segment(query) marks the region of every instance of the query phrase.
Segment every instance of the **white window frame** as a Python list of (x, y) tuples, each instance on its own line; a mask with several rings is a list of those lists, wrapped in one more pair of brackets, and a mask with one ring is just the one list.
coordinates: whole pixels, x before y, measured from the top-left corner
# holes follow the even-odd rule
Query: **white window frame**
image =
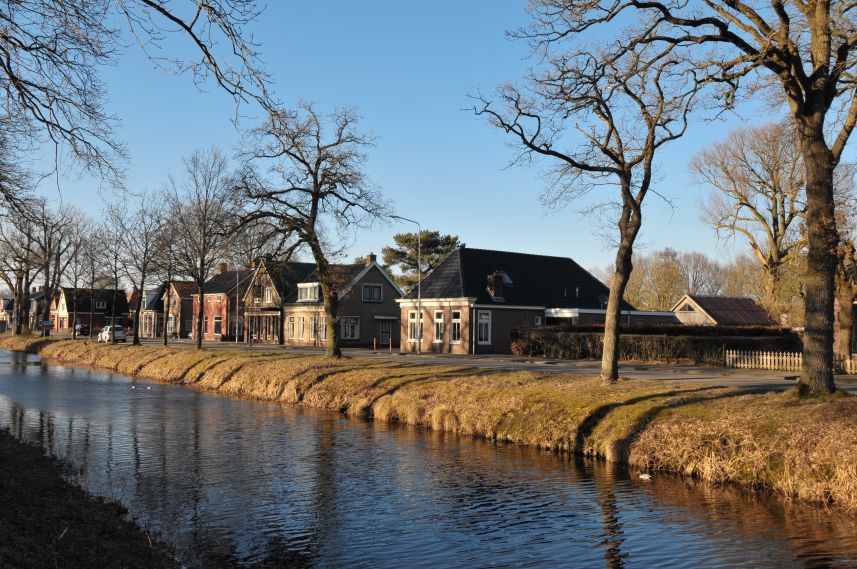
[[(341, 320), (341, 336), (343, 340), (360, 340), (360, 318), (353, 316), (343, 316)], [(348, 321), (354, 321), (355, 327), (355, 335), (350, 336), (346, 333)]]
[[(222, 316), (215, 316), (213, 319), (213, 334), (218, 335), (222, 335)], [(217, 331), (218, 327), (218, 323), (220, 326), (220, 330), (219, 332)]]
[(300, 340), (304, 340), (305, 336), (305, 318), (304, 316), (300, 316), (299, 318), (298, 316), (298, 339)]
[[(383, 285), (378, 283), (364, 283), (362, 286), (362, 301), (365, 302), (378, 303), (383, 302)], [(378, 298), (367, 298), (367, 290), (378, 290)]]
[(265, 295), (264, 293), (265, 302), (272, 302), (273, 300), (273, 287), (269, 286), (266, 286), (265, 289)]
[(319, 283), (298, 283), (298, 302), (317, 302), (320, 297)]
[(310, 340), (315, 341), (317, 337), (318, 318), (313, 315), (310, 319)]
[[(492, 345), (492, 311), (488, 310), (477, 310), (477, 343), (480, 345)], [(487, 324), (487, 339), (483, 338), (482, 332), (483, 324)], [(488, 317), (483, 319), (483, 316), (487, 316)]]
[(321, 316), (320, 319), (320, 325), (319, 323), (320, 331), (320, 338), (322, 341), (326, 341), (327, 339), (326, 316)]
[(95, 303), (95, 308), (98, 309), (106, 309), (106, 301), (102, 300), (96, 300)]
[(295, 337), (295, 317), (290, 315), (288, 318), (288, 338), (290, 339), (294, 339)]
[(206, 315), (204, 315), (203, 330), (203, 334), (208, 334), (209, 326), (208, 327), (209, 321), (209, 317)]
[(433, 330), (434, 337), (433, 338), (433, 343), (444, 343), (444, 311), (434, 311), (433, 318), (434, 325)]
[[(462, 328), (461, 311), (451, 311), (450, 332), (450, 344), (461, 344)], [(455, 314), (459, 314), (456, 319)], [(457, 340), (455, 338), (457, 334)]]
[[(417, 325), (416, 327), (417, 319), (417, 311), (409, 311), (408, 316), (408, 342), (416, 342), (415, 332), (417, 332)], [(422, 327), (423, 321), (423, 316), (421, 312), (419, 320), (419, 335), (421, 340), (423, 336), (423, 331)]]

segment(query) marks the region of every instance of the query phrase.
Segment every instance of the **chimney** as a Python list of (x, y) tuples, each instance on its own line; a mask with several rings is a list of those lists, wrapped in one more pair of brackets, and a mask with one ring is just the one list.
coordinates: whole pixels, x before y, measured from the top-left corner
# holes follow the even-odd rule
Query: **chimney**
[(224, 273), (228, 270), (228, 266), (227, 263), (223, 262), (222, 262), (218, 264), (219, 273)]
[(365, 262), (366, 266), (370, 266), (375, 263), (377, 258), (375, 254), (371, 252), (366, 256), (366, 260)]
[(493, 273), (488, 275), (487, 279), (488, 283), (488, 289), (494, 299), (503, 299), (503, 275), (496, 271)]

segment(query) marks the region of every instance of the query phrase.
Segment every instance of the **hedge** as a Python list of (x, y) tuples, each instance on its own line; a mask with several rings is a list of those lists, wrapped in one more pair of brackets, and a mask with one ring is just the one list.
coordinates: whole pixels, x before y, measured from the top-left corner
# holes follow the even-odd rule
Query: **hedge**
[[(776, 334), (754, 336), (734, 334), (734, 330), (721, 330), (721, 335), (712, 334), (700, 335), (691, 329), (687, 335), (620, 332), (619, 347), (619, 359), (628, 361), (680, 363), (685, 362), (708, 365), (723, 365), (725, 350), (770, 351), (802, 351), (802, 342), (798, 334), (783, 329)], [(563, 327), (518, 328), (513, 331), (511, 348), (513, 355), (562, 359), (600, 359), (602, 351), (602, 332), (585, 332)]]

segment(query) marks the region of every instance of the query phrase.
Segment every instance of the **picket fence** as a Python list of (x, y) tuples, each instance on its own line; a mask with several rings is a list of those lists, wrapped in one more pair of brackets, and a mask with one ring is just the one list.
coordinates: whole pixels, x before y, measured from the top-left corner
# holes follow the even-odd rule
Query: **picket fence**
[[(798, 352), (777, 352), (725, 350), (725, 366), (730, 368), (757, 369), (787, 371), (800, 371), (802, 363), (802, 354)], [(846, 358), (836, 355), (834, 365), (836, 371), (840, 373), (857, 374), (857, 355)]]

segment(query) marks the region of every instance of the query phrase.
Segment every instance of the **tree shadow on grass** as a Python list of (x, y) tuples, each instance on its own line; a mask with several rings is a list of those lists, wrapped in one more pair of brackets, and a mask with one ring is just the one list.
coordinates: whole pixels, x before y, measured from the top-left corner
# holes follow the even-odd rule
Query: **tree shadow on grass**
[[(722, 392), (723, 388), (715, 386), (708, 386), (687, 390), (676, 390), (639, 396), (627, 400), (614, 402), (599, 406), (590, 412), (577, 428), (573, 450), (574, 454), (584, 454), (584, 447), (586, 439), (590, 437), (599, 424), (613, 411), (619, 408), (632, 406), (642, 402), (660, 399), (678, 397), (687, 394), (714, 391)], [(638, 430), (640, 426), (636, 425), (631, 429), (632, 432)], [(746, 391), (738, 391), (734, 395), (746, 394)], [(666, 407), (658, 407), (655, 409), (662, 409)], [(706, 398), (699, 398), (700, 401)]]

